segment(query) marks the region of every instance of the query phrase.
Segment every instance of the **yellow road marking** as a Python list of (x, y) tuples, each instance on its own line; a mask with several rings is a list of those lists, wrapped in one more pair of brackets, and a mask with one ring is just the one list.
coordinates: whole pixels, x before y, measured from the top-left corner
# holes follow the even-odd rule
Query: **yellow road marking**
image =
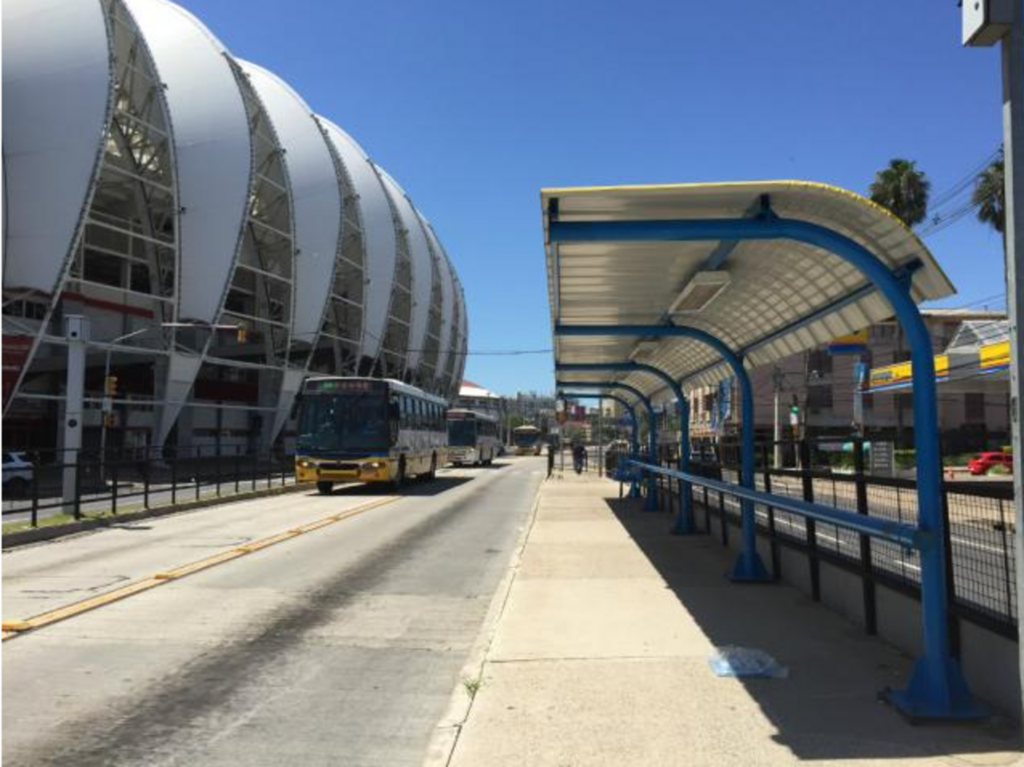
[(402, 496), (388, 496), (265, 538), (245, 544), (169, 570), (158, 572), (151, 576), (119, 588), (22, 620), (2, 621), (0, 640), (6, 641), (27, 632), (70, 618), (181, 578), (294, 538), (398, 500)]

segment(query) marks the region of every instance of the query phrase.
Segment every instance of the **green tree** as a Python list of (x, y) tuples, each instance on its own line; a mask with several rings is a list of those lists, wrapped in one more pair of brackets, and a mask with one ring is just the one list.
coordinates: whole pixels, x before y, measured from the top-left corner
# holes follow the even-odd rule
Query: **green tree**
[(989, 225), (999, 233), (1004, 234), (1005, 220), (1005, 192), (1004, 161), (1001, 157), (994, 161), (977, 176), (972, 196), (972, 203), (977, 206), (977, 216), (980, 221)]
[(907, 225), (911, 227), (923, 221), (927, 214), (928, 200), (931, 183), (923, 172), (916, 169), (916, 162), (895, 157), (886, 168), (877, 172), (874, 180), (870, 187), (870, 197), (872, 201), (887, 208)]

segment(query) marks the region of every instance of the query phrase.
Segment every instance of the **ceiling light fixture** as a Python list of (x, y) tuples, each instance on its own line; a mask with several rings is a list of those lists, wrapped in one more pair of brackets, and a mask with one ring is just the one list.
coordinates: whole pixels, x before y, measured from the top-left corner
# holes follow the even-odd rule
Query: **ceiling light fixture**
[(700, 312), (704, 309), (722, 293), (729, 284), (731, 280), (729, 273), (724, 270), (698, 271), (687, 283), (669, 309), (669, 314), (683, 314)]

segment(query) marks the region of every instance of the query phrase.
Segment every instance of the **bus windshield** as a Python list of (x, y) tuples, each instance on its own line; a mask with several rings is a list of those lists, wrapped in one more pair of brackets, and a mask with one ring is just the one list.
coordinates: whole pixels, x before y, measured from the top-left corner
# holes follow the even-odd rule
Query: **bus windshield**
[(466, 419), (464, 420), (450, 420), (448, 423), (448, 437), (449, 445), (453, 447), (465, 447), (474, 446), (476, 442), (477, 431), (476, 420)]
[(540, 436), (539, 432), (533, 431), (514, 432), (514, 442), (516, 446), (523, 447), (530, 447), (536, 444)]
[(329, 394), (308, 395), (303, 400), (299, 418), (297, 448), (316, 453), (348, 453), (387, 452), (390, 441), (387, 407), (387, 395), (385, 391), (374, 390)]

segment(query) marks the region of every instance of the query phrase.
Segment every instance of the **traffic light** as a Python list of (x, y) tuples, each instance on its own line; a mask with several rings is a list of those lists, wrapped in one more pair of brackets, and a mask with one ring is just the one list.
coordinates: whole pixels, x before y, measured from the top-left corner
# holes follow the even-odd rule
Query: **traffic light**
[(108, 396), (116, 396), (117, 392), (118, 382), (117, 376), (107, 375), (104, 381), (104, 393)]
[(247, 327), (239, 325), (236, 330), (237, 332), (237, 343), (241, 344), (245, 344), (247, 341)]
[(799, 409), (800, 411), (798, 400), (796, 395), (794, 394), (791, 401), (790, 410), (791, 414), (799, 414)]
[(103, 425), (108, 428), (116, 426), (116, 415), (112, 412), (104, 412), (103, 415)]

